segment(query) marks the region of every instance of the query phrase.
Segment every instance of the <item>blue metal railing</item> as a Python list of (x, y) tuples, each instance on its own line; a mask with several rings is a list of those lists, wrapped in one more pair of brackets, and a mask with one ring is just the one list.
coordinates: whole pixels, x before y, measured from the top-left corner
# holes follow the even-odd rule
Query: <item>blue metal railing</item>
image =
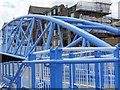
[[(102, 47), (100, 51), (100, 48), (93, 48), (91, 49), (95, 50), (93, 56), (95, 57), (79, 57), (74, 55), (74, 51), (81, 51), (76, 49), (73, 50), (70, 48), (65, 49), (64, 47), (63, 49), (57, 48), (51, 48), (50, 50), (42, 51), (38, 53), (31, 54), (28, 56), (28, 60), (26, 60), (21, 62), (17, 62), (11, 61), (13, 62), (8, 62), (0, 63), (0, 69), (1, 81), (2, 83), (4, 79), (4, 87), (5, 85), (9, 88), (14, 88), (12, 87), (21, 88), (25, 87), (30, 88), (104, 88), (111, 88), (120, 89), (120, 84), (119, 80), (120, 76), (119, 69), (120, 65), (119, 64), (119, 48), (118, 47), (114, 48), (111, 48), (110, 51), (111, 51), (115, 52), (111, 54), (111, 57), (106, 55), (106, 57), (104, 56), (103, 58), (103, 54), (100, 52), (104, 52), (103, 48)], [(41, 60), (36, 60), (36, 54), (40, 54), (37, 56), (39, 56), (44, 53), (50, 53), (46, 56), (50, 57), (47, 59), (43, 57)], [(70, 51), (69, 58), (68, 57), (66, 58), (62, 57), (62, 53), (66, 51)], [(109, 49), (107, 50), (108, 52), (109, 50)]]

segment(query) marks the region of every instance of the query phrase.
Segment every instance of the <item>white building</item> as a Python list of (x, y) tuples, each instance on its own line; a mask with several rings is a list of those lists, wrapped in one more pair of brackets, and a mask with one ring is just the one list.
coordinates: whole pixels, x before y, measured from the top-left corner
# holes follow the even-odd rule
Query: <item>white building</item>
[(111, 4), (111, 0), (91, 0), (94, 2), (99, 2), (109, 4)]
[(81, 10), (79, 9), (93, 12), (109, 13), (112, 13), (110, 11), (111, 1), (109, 0), (105, 1), (107, 0), (94, 0), (91, 2), (81, 0), (81, 1), (78, 2), (76, 7), (76, 11)]
[(118, 17), (120, 20), (120, 0), (118, 3)]

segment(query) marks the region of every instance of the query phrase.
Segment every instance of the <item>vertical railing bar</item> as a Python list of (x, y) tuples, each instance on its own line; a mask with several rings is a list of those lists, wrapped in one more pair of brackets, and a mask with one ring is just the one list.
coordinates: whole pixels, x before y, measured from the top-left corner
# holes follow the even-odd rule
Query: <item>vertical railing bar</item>
[(100, 63), (100, 68), (101, 80), (101, 89), (105, 88), (104, 87), (104, 82), (105, 84), (104, 79), (104, 67), (103, 63)]
[[(99, 76), (100, 78), (99, 74), (100, 70), (99, 72), (99, 64), (97, 63), (95, 63), (95, 79), (96, 89), (100, 88), (100, 79)], [(96, 51), (94, 52), (95, 56), (93, 57), (98, 58), (100, 57), (100, 51)]]
[(10, 76), (10, 62), (8, 62), (8, 76)]
[(2, 77), (4, 74), (4, 63), (2, 63)]
[(120, 54), (119, 50), (120, 50), (118, 46), (116, 46), (116, 50), (114, 50), (114, 57), (118, 58), (118, 62), (116, 62), (114, 63), (114, 67), (115, 79), (114, 84), (115, 82), (115, 90), (120, 90), (120, 64), (119, 59), (120, 61), (119, 57), (120, 59), (119, 54)]
[[(85, 47), (86, 45), (86, 40), (87, 39), (83, 38), (82, 47)], [(82, 53), (81, 52), (80, 57), (83, 57), (85, 55)]]
[(12, 75), (14, 78), (14, 61), (12, 61)]

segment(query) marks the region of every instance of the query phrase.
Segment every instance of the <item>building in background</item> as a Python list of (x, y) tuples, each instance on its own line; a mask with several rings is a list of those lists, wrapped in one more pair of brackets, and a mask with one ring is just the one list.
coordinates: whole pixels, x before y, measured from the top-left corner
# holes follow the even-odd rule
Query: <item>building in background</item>
[[(35, 6), (30, 6), (30, 8), (28, 12), (29, 15), (29, 13), (34, 14), (40, 14), (50, 16), (52, 15), (65, 16), (76, 18), (78, 18), (94, 22), (101, 23), (106, 25), (113, 26), (119, 28), (119, 26), (118, 26), (111, 24), (119, 21), (119, 19), (115, 19), (107, 16), (105, 16), (111, 14), (110, 5), (111, 7), (111, 1), (109, 0), (106, 1), (102, 0), (93, 0), (92, 2), (82, 1), (81, 1), (74, 5), (68, 8), (68, 6), (65, 6), (62, 4), (58, 6), (57, 5), (52, 7), (51, 9), (47, 10), (45, 8), (44, 12), (40, 13), (42, 7), (37, 7), (36, 11), (34, 7)], [(98, 31), (97, 29), (96, 31), (91, 29), (90, 32), (91, 33), (99, 38), (103, 39), (104, 40), (109, 37), (117, 37), (117, 36), (108, 32), (100, 30)], [(64, 36), (63, 41), (65, 46), (69, 44), (73, 39), (75, 35), (73, 34), (75, 33), (73, 33), (68, 30), (66, 30), (63, 29), (61, 30), (62, 34), (63, 38)], [(54, 32), (53, 45), (58, 45), (59, 43), (58, 38), (57, 40), (58, 35), (57, 37), (57, 31)], [(113, 44), (109, 43), (112, 45), (115, 45)], [(32, 11), (33, 10), (35, 11)]]
[(30, 6), (28, 12), (28, 14), (38, 14), (45, 15), (45, 12), (50, 11), (52, 9), (48, 7), (40, 7), (34, 6)]
[[(68, 16), (67, 7), (62, 4), (58, 6), (56, 5), (50, 8), (43, 7), (39, 7), (31, 6), (29, 8), (28, 14), (36, 14), (49, 16), (53, 15), (62, 16)], [(52, 42), (53, 40), (52, 44), (53, 46), (60, 45), (60, 41), (57, 39), (59, 38), (58, 35), (57, 30), (54, 30), (54, 35), (53, 33), (54, 37), (51, 39), (53, 39)], [(69, 44), (67, 43), (69, 39), (70, 41), (70, 37), (68, 37), (68, 32), (70, 31), (65, 32), (67, 31), (63, 29), (61, 31), (65, 33), (62, 33), (62, 34), (64, 38), (63, 39), (64, 45), (65, 45)], [(36, 22), (36, 25), (34, 27), (33, 37), (34, 39), (36, 35), (37, 37), (36, 32), (37, 28), (39, 28), (37, 24), (37, 20)], [(42, 20), (43, 26), (43, 28), (46, 26), (47, 22), (43, 21)], [(47, 33), (46, 31), (45, 38), (46, 40), (47, 38), (47, 37), (49, 30)], [(38, 45), (42, 45), (42, 40), (41, 43)]]
[(120, 0), (118, 3), (118, 17), (120, 20)]

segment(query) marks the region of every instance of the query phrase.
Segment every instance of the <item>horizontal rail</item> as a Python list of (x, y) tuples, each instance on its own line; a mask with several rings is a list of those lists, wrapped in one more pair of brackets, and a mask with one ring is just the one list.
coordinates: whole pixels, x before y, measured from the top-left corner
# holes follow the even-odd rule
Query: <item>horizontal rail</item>
[[(74, 55), (86, 53), (94, 52), (94, 50), (90, 50), (92, 51), (87, 51), (77, 52), (73, 53)], [(69, 54), (64, 54), (61, 56), (69, 56)]]
[[(115, 50), (117, 48), (115, 47), (71, 47), (67, 48), (62, 48), (63, 51), (87, 51), (90, 50), (92, 51), (95, 50), (93, 51), (97, 50), (104, 51), (108, 51)], [(49, 53), (50, 51), (50, 49), (41, 51), (33, 52), (33, 54), (40, 54)]]
[(7, 53), (1, 52), (0, 53), (0, 54), (10, 56), (16, 58), (25, 60), (26, 59), (28, 58), (20, 56), (19, 56)]
[(68, 59), (64, 60), (48, 60), (50, 59), (44, 60), (40, 60), (26, 61), (22, 61), (22, 63), (28, 64), (26, 63), (33, 64), (33, 63), (37, 64), (42, 63), (40, 64), (45, 63), (58, 64), (77, 64), (82, 63), (80, 64), (85, 63), (107, 63), (112, 62), (116, 62), (120, 61), (116, 58), (94, 58), (93, 60), (93, 57), (91, 61), (91, 59), (85, 59), (87, 58), (80, 60), (79, 59), (73, 60), (74, 59), (69, 60), (71, 59), (67, 60)]
[(90, 50), (95, 50), (106, 51), (115, 50), (117, 48), (115, 47), (72, 47), (70, 48), (64, 48), (61, 50), (66, 51), (77, 51)]
[(50, 49), (41, 51), (35, 52), (32, 53), (34, 54), (40, 54), (49, 53), (50, 51)]

